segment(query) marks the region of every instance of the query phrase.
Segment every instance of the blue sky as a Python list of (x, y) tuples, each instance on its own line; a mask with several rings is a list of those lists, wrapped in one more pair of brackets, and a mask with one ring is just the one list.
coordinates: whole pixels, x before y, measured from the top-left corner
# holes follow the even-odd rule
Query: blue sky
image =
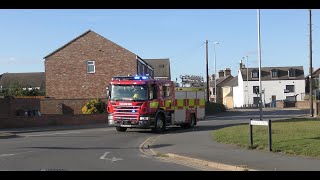
[[(239, 63), (242, 57), (248, 55), (248, 67), (258, 67), (257, 15), (256, 9), (198, 9), (179, 10), (131, 9), (124, 10), (108, 9), (100, 10), (96, 9), (88, 10), (83, 9), (63, 10), (48, 9), (44, 10), (26, 10), (1, 9), (0, 14), (1, 31), (0, 36), (0, 74), (7, 72), (44, 72), (44, 57), (82, 33), (90, 29), (129, 50), (143, 58), (170, 58), (172, 79), (184, 74), (200, 75), (205, 77), (206, 73), (205, 64), (205, 40), (209, 40), (209, 74), (214, 73), (213, 42), (217, 41), (221, 44), (216, 45), (217, 59), (217, 71), (229, 67), (234, 77), (239, 67)], [(309, 71), (309, 15), (306, 9), (285, 10), (273, 9), (261, 9), (261, 66), (304, 66), (306, 76)], [(316, 70), (320, 65), (320, 10), (313, 10), (313, 65)]]

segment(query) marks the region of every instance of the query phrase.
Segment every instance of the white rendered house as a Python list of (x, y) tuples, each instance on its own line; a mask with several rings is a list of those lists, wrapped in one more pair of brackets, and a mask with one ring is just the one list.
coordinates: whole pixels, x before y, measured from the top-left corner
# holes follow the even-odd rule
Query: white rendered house
[[(305, 91), (305, 83), (303, 66), (290, 66), (286, 67), (262, 67), (261, 71), (262, 103), (264, 106), (268, 106), (275, 107), (276, 103), (275, 102), (280, 100), (295, 101), (301, 101), (304, 99)], [(241, 62), (239, 67), (241, 67), (238, 71), (238, 86), (233, 87), (233, 99), (234, 107), (241, 107), (256, 106), (259, 101), (259, 68), (246, 68)]]

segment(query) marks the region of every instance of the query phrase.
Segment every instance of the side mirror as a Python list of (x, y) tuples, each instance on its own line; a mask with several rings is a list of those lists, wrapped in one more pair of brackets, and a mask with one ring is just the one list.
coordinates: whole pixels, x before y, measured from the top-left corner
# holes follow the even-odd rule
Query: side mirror
[(108, 85), (106, 88), (106, 95), (109, 100), (110, 97), (110, 90)]

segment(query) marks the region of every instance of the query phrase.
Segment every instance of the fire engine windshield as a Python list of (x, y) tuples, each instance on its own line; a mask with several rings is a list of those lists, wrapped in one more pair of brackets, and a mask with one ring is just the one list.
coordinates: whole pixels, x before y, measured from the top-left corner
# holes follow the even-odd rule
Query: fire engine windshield
[(145, 85), (112, 85), (111, 90), (111, 97), (110, 97), (112, 101), (143, 101), (147, 100), (147, 86)]

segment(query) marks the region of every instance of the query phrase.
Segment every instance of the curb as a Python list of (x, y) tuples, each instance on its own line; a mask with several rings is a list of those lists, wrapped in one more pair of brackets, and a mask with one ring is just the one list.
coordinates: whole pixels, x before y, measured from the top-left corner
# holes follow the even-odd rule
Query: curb
[(213, 168), (228, 171), (259, 171), (254, 169), (249, 168), (245, 165), (239, 165), (237, 166), (220, 163), (194, 158), (179, 155), (171, 153), (164, 153), (158, 152), (151, 148), (153, 143), (158, 138), (163, 135), (158, 135), (160, 136), (154, 136), (150, 137), (143, 142), (139, 147), (139, 149), (142, 153), (147, 155), (153, 157), (165, 160), (169, 160), (172, 162), (179, 164), (178, 161), (182, 162), (185, 164), (190, 164), (194, 166), (200, 166), (204, 169)]
[(170, 153), (166, 153), (165, 155), (176, 160), (180, 160), (185, 161), (189, 163), (193, 163), (207, 167), (208, 167), (225, 170), (228, 171), (258, 171), (254, 169), (248, 169), (246, 165), (240, 166), (229, 165), (225, 164), (208, 161), (194, 158), (183, 156), (175, 154)]

